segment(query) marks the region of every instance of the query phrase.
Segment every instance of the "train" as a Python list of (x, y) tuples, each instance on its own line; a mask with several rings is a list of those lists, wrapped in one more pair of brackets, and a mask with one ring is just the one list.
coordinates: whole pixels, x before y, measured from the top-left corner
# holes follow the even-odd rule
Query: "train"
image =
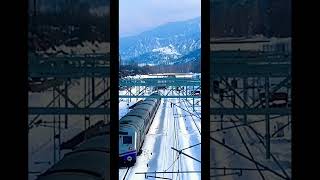
[(146, 135), (150, 127), (158, 109), (161, 101), (161, 98), (158, 97), (159, 93), (153, 93), (147, 98), (142, 101), (137, 102), (134, 106), (131, 111), (121, 118), (119, 123), (119, 163), (120, 167), (130, 167), (135, 165), (137, 156), (141, 154), (141, 148), (143, 144)]
[[(71, 139), (69, 143), (64, 143), (65, 150), (73, 148), (71, 152), (64, 154), (63, 158), (43, 173), (38, 176), (37, 180), (103, 180), (110, 180), (110, 124), (106, 124), (100, 122), (95, 125), (88, 129), (87, 129), (85, 133), (80, 133), (79, 137)], [(152, 97), (160, 94), (156, 93), (153, 93), (146, 99), (135, 104), (135, 105), (130, 112), (120, 119), (119, 134), (120, 165), (128, 167), (134, 165), (136, 161), (136, 157), (141, 151), (145, 136), (147, 133), (160, 104), (160, 97)]]
[(109, 124), (101, 124), (103, 125), (96, 126), (88, 131), (85, 136), (85, 140), (79, 144), (75, 146), (71, 152), (65, 154), (63, 158), (42, 174), (37, 177), (37, 180), (109, 180), (110, 178), (110, 128)]

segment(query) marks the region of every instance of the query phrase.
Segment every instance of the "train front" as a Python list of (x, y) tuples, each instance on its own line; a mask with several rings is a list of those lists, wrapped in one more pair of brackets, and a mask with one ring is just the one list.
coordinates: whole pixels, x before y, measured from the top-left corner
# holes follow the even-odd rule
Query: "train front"
[(119, 131), (119, 159), (120, 167), (130, 167), (134, 165), (136, 161), (137, 153), (135, 142), (136, 137), (135, 135), (135, 131), (128, 127), (126, 128), (120, 128)]

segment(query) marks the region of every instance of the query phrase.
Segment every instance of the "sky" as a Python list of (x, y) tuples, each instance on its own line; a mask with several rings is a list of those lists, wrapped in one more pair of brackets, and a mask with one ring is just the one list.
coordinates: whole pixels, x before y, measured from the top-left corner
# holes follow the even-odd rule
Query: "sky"
[(140, 33), (151, 29), (158, 26), (169, 22), (173, 22), (186, 20), (201, 16), (201, 0), (119, 0), (119, 32), (121, 37), (136, 35)]

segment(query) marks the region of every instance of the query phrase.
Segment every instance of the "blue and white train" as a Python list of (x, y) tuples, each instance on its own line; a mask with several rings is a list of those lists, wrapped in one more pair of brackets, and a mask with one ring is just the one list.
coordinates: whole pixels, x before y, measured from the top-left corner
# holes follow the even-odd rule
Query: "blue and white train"
[(131, 111), (124, 116), (120, 119), (119, 132), (119, 157), (121, 167), (129, 167), (134, 165), (136, 161), (136, 157), (141, 153), (141, 148), (143, 144), (145, 136), (147, 133), (157, 111), (161, 101), (160, 97), (152, 97), (154, 96), (158, 96), (158, 93), (153, 93), (146, 99), (135, 104)]
[(94, 127), (88, 130), (85, 135), (86, 140), (81, 143), (75, 147), (72, 151), (64, 155), (64, 157), (45, 172), (38, 176), (37, 180), (109, 180), (110, 178), (110, 128), (109, 124), (99, 124), (99, 126)]

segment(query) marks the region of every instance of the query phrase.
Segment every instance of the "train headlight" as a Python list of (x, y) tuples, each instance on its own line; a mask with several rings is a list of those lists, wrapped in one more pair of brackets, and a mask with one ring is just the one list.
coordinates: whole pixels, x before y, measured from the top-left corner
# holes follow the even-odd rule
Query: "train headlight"
[(127, 158), (127, 162), (128, 160), (129, 162), (132, 161), (132, 157), (130, 156), (128, 156)]
[(130, 150), (134, 149), (130, 146), (129, 149)]

